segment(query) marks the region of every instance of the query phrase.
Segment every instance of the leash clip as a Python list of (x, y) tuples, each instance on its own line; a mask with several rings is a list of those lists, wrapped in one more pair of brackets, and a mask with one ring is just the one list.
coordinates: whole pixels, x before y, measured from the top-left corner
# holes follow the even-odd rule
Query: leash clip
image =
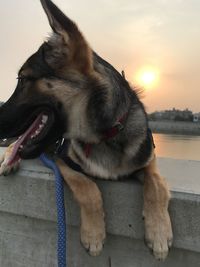
[(62, 149), (62, 147), (64, 143), (65, 139), (64, 138), (60, 138), (62, 139), (57, 140), (55, 149), (54, 154), (56, 155), (60, 154), (60, 153)]

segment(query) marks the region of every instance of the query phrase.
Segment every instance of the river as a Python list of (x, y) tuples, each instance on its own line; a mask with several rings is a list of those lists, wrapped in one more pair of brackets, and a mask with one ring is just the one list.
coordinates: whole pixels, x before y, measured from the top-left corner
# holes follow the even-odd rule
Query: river
[(153, 136), (154, 136), (154, 140), (156, 147), (156, 155), (162, 157), (168, 157), (178, 159), (179, 159), (200, 160), (200, 136), (187, 135), (167, 134), (158, 134), (154, 133)]

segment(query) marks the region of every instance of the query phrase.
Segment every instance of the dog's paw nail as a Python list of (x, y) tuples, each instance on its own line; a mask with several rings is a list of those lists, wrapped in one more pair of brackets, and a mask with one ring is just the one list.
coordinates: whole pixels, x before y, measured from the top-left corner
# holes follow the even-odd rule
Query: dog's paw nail
[(168, 240), (168, 247), (171, 248), (173, 242), (173, 238), (172, 238)]
[(101, 242), (96, 241), (92, 242), (91, 240), (90, 243), (85, 242), (81, 242), (82, 244), (85, 248), (88, 253), (92, 256), (98, 256), (101, 252), (103, 247), (103, 243), (100, 241)]
[(153, 253), (156, 259), (160, 261), (164, 261), (166, 258), (168, 254), (169, 250), (167, 240), (156, 240), (158, 241), (154, 242), (153, 247)]
[(159, 260), (160, 261), (164, 261), (166, 258), (168, 254), (169, 250), (169, 243), (171, 246), (172, 242), (172, 239), (169, 240), (171, 241), (167, 241), (167, 239), (164, 240), (154, 239), (145, 238), (145, 243), (150, 250), (151, 250), (153, 255), (154, 255), (155, 259)]
[(153, 248), (153, 244), (149, 242), (150, 243), (147, 243), (148, 248), (152, 250)]
[(21, 163), (17, 162), (16, 162), (13, 167), (13, 171), (16, 172), (18, 171), (16, 170), (18, 170), (20, 165), (19, 164)]
[(90, 246), (89, 254), (92, 256), (96, 256), (100, 255), (101, 251), (102, 251), (103, 245), (100, 241), (99, 243), (93, 244)]
[(151, 249), (152, 251), (153, 247), (153, 244), (150, 240), (145, 238), (144, 241), (147, 247)]
[(155, 259), (159, 260), (160, 261), (164, 261), (166, 258), (168, 254), (168, 250), (169, 251), (167, 248), (166, 250), (162, 250), (154, 251), (153, 252)]
[(81, 243), (84, 247), (89, 254), (90, 247), (89, 243), (82, 241), (81, 242)]
[(0, 175), (7, 176), (9, 174), (10, 168), (4, 163), (3, 163), (0, 168)]
[(90, 231), (86, 231), (82, 230), (81, 233), (81, 242), (82, 244), (91, 256), (98, 256), (101, 252), (103, 248), (105, 237), (105, 229), (101, 229), (101, 233), (100, 231), (98, 235), (96, 234), (98, 230), (94, 230), (93, 233), (95, 234), (91, 234), (91, 229)]

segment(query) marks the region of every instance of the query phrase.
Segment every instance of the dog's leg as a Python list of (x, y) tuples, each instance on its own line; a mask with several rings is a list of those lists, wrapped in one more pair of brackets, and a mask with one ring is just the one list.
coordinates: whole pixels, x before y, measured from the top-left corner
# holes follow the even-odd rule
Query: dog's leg
[(99, 255), (102, 249), (104, 240), (106, 235), (105, 230), (104, 214), (103, 207), (103, 203), (102, 199), (101, 194), (96, 184), (83, 174), (75, 171), (68, 167), (60, 158), (57, 162), (59, 168), (62, 174), (64, 179), (71, 189), (73, 193), (75, 198), (80, 206), (81, 216), (81, 241), (84, 247), (89, 251), (90, 255), (95, 256)]
[(145, 231), (145, 237), (146, 243), (153, 251), (155, 258), (160, 260), (164, 260), (168, 254), (169, 247), (172, 245), (172, 240), (173, 236), (172, 232), (171, 223), (168, 211), (168, 206), (170, 195), (167, 184), (164, 179), (164, 178), (159, 175), (156, 165), (156, 157), (154, 156), (153, 160), (149, 164), (144, 170), (144, 207)]
[(18, 170), (21, 160), (21, 159), (16, 160), (18, 161), (13, 161), (11, 164), (9, 163), (10, 157), (12, 153), (12, 151), (14, 147), (15, 142), (14, 142), (8, 146), (4, 153), (1, 157), (0, 162), (0, 175), (4, 175), (4, 176), (8, 175), (12, 172), (16, 172)]

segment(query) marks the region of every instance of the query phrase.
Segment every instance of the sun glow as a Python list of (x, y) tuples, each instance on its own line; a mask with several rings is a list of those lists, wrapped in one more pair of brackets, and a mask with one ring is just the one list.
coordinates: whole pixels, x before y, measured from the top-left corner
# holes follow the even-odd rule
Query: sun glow
[(155, 69), (151, 68), (145, 68), (138, 72), (136, 79), (137, 79), (137, 84), (140, 86), (144, 87), (146, 89), (154, 88), (156, 85), (158, 81), (159, 76), (157, 71)]

